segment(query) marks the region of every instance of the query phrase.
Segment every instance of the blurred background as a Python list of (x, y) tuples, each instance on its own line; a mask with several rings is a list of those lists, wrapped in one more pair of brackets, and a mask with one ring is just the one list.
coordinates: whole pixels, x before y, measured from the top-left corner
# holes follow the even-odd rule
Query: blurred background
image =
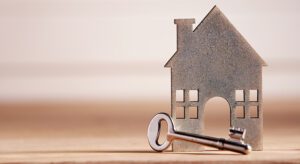
[[(141, 137), (141, 143), (146, 143), (146, 131), (148, 123), (152, 116), (158, 112), (170, 112), (170, 70), (163, 67), (166, 62), (176, 50), (176, 27), (172, 20), (176, 18), (195, 18), (197, 25), (214, 5), (218, 6), (233, 24), (268, 64), (263, 70), (263, 85), (265, 141), (272, 135), (300, 135), (300, 114), (299, 103), (300, 89), (300, 51), (299, 44), (300, 32), (300, 2), (296, 0), (261, 1), (257, 0), (247, 0), (243, 1), (235, 0), (220, 1), (176, 0), (172, 1), (146, 0), (28, 0), (1, 0), (0, 5), (0, 139), (2, 144), (12, 142), (21, 150), (27, 149), (25, 144), (36, 139), (85, 138), (117, 138), (126, 142)], [(224, 99), (214, 98), (207, 103), (205, 121), (207, 134), (226, 137), (229, 124), (229, 108)], [(113, 143), (105, 145), (109, 148)], [(2, 151), (8, 150), (2, 147)]]

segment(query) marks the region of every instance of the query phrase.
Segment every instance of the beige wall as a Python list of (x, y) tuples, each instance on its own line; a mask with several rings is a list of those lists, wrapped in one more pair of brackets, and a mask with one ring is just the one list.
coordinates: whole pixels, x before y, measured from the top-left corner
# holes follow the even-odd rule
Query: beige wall
[(216, 4), (269, 65), (264, 71), (263, 84), (264, 96), (268, 98), (274, 97), (297, 98), (300, 94), (300, 71), (299, 67), (300, 57), (299, 39), (300, 19), (300, 6), (299, 1), (231, 1), (196, 1), (188, 0), (184, 1), (116, 0), (108, 0), (96, 1), (90, 0), (80, 1), (64, 0), (56, 1), (45, 0), (9, 1), (0, 1), (0, 101), (41, 100), (72, 100), (76, 99), (97, 100), (138, 100), (153, 99), (166, 101), (170, 100), (170, 76), (169, 70), (162, 67), (176, 50), (176, 27), (173, 23), (173, 18), (196, 18), (197, 25), (211, 8)]

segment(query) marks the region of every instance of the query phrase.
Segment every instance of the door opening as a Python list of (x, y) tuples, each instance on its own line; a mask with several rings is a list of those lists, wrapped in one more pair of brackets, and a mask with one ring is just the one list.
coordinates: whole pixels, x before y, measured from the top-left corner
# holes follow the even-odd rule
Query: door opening
[(230, 107), (228, 103), (225, 98), (219, 97), (213, 97), (206, 102), (204, 110), (204, 135), (209, 135), (217, 137), (228, 138), (229, 129), (230, 125)]

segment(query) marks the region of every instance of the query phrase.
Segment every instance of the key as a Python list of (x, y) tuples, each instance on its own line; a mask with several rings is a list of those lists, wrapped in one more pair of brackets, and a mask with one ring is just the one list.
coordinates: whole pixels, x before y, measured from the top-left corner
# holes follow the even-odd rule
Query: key
[[(154, 116), (150, 123), (148, 127), (148, 134), (147, 132), (148, 141), (152, 149), (156, 151), (161, 152), (167, 149), (174, 140), (181, 140), (195, 143), (211, 147), (217, 148), (221, 150), (227, 150), (243, 154), (249, 154), (251, 151), (251, 147), (249, 144), (245, 144), (243, 141), (246, 131), (240, 128), (230, 128), (230, 134), (231, 139), (218, 138), (209, 136), (192, 134), (183, 132), (175, 131), (173, 122), (169, 115), (165, 113), (159, 113)], [(161, 123), (164, 119), (167, 124), (167, 134), (166, 141), (162, 144), (158, 143), (159, 134), (160, 136)]]

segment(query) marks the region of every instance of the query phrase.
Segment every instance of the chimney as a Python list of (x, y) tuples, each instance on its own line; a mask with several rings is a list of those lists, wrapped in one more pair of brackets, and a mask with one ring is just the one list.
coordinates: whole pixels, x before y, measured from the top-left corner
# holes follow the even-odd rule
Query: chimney
[(173, 23), (177, 25), (177, 50), (184, 48), (184, 46), (188, 41), (191, 37), (191, 35), (193, 31), (193, 24), (195, 23), (195, 19), (191, 18), (193, 19), (175, 19)]

